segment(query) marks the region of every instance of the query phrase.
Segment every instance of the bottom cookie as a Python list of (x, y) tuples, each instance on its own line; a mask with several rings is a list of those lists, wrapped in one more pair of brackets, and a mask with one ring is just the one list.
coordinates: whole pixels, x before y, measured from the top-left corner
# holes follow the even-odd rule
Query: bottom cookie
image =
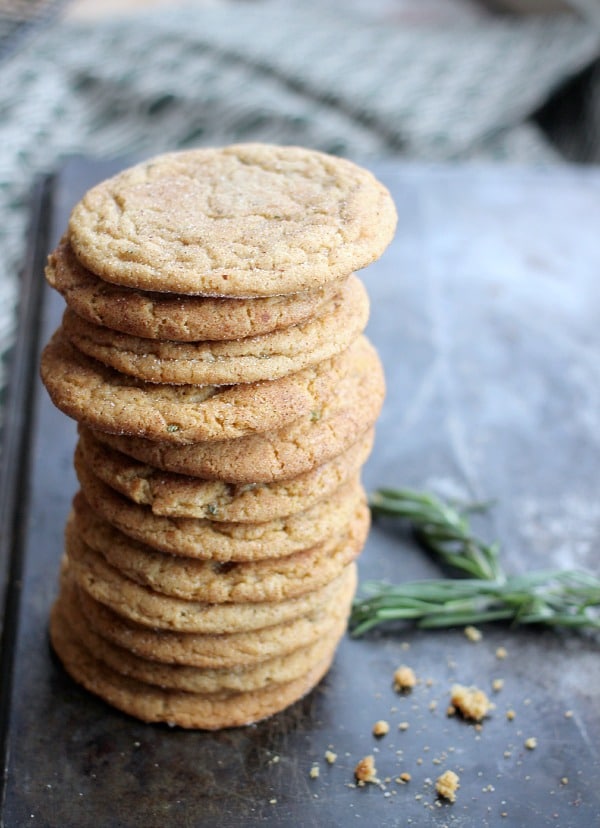
[(259, 721), (285, 709), (313, 689), (329, 669), (334, 654), (334, 650), (297, 680), (254, 691), (229, 694), (204, 694), (162, 689), (119, 674), (98, 660), (86, 649), (55, 606), (50, 618), (50, 636), (53, 647), (66, 670), (74, 679), (88, 690), (122, 711), (146, 722), (161, 722), (184, 728), (214, 730), (246, 725)]

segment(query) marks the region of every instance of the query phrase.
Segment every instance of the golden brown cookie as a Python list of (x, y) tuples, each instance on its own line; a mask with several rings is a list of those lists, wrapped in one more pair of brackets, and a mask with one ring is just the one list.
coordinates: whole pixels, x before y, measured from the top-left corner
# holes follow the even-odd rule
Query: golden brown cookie
[(163, 470), (214, 480), (245, 484), (288, 479), (307, 472), (347, 450), (373, 425), (381, 409), (385, 391), (385, 383), (381, 363), (372, 345), (363, 337), (357, 344), (354, 361), (348, 371), (337, 383), (334, 394), (319, 400), (315, 408), (298, 420), (278, 430), (227, 441), (198, 443), (193, 445), (179, 446), (132, 437), (94, 433), (98, 440), (142, 462)]
[(85, 591), (76, 586), (78, 605), (87, 622), (105, 638), (142, 657), (171, 664), (183, 664), (208, 668), (232, 668), (260, 663), (268, 659), (287, 654), (302, 646), (308, 646), (329, 633), (337, 623), (347, 618), (356, 586), (356, 581), (351, 579), (329, 601), (294, 619), (262, 629), (220, 634), (206, 634), (156, 629), (140, 625), (120, 615), (105, 605), (97, 601)]
[(63, 238), (49, 258), (45, 273), (49, 284), (63, 296), (67, 304), (81, 317), (95, 324), (138, 337), (185, 342), (208, 340), (229, 340), (261, 335), (301, 323), (320, 312), (342, 287), (343, 281), (332, 282), (311, 291), (285, 295), (244, 300), (146, 292), (114, 285), (101, 279), (82, 266), (73, 253), (67, 238)]
[(111, 433), (139, 436), (154, 440), (185, 444), (203, 440), (224, 440), (281, 427), (307, 412), (311, 412), (336, 389), (337, 384), (350, 371), (364, 346), (362, 337), (341, 354), (323, 362), (277, 380), (231, 386), (157, 385), (128, 377), (82, 354), (69, 343), (59, 329), (44, 350), (41, 365), (42, 379), (55, 405), (72, 418), (93, 428)]
[(83, 645), (75, 632), (63, 618), (59, 605), (55, 605), (50, 620), (50, 634), (52, 645), (67, 672), (80, 684), (118, 709), (146, 722), (163, 722), (180, 727), (213, 730), (250, 724), (272, 715), (288, 706), (310, 691), (328, 670), (333, 654), (295, 681), (247, 693), (219, 694), (199, 694), (163, 689), (126, 677), (114, 671), (93, 656)]
[(98, 441), (90, 430), (82, 430), (76, 450), (79, 465), (84, 466), (106, 484), (137, 504), (150, 506), (156, 516), (206, 518), (214, 521), (258, 523), (293, 514), (307, 508), (320, 499), (331, 494), (349, 478), (357, 474), (369, 455), (373, 441), (373, 429), (369, 429), (352, 447), (323, 465), (289, 480), (266, 483), (232, 484), (221, 481), (207, 481), (197, 478), (162, 471), (127, 456)]
[(129, 169), (91, 189), (74, 209), (69, 224), (69, 238), (76, 256), (84, 266), (108, 282), (146, 290), (221, 296), (270, 296), (312, 289), (347, 275), (377, 259), (394, 236), (396, 212), (388, 190), (367, 171), (346, 160), (303, 148), (257, 144), (243, 144), (215, 149), (199, 149), (163, 155)]
[(271, 558), (255, 562), (222, 564), (212, 561), (201, 560), (166, 554), (131, 539), (101, 519), (91, 510), (82, 497), (78, 497), (76, 507), (67, 524), (65, 535), (66, 554), (76, 556), (75, 548), (84, 544), (104, 557), (107, 563), (119, 570), (128, 578), (159, 593), (187, 600), (199, 600), (212, 603), (237, 602), (279, 601), (306, 593), (329, 582), (339, 575), (346, 565), (355, 559), (364, 545), (369, 525), (369, 511), (366, 504), (361, 504), (346, 531), (327, 539), (319, 545), (282, 558)]
[(345, 350), (363, 331), (368, 319), (369, 304), (364, 285), (353, 275), (320, 314), (298, 325), (291, 326), (283, 330), (239, 340), (225, 341), (182, 342), (150, 340), (124, 334), (90, 323), (69, 309), (64, 313), (62, 325), (63, 334), (78, 350), (116, 370), (147, 382), (172, 384), (227, 385), (277, 379), (328, 359)]
[(233, 523), (213, 521), (205, 518), (171, 518), (154, 515), (150, 509), (133, 503), (104, 484), (76, 459), (76, 471), (85, 498), (93, 510), (105, 520), (128, 536), (163, 552), (222, 562), (237, 561), (252, 561), (286, 556), (324, 542), (327, 538), (339, 535), (348, 525), (366, 498), (357, 475), (342, 485), (329, 497), (314, 504), (307, 509), (289, 516), (259, 523)]
[(194, 693), (211, 694), (215, 693), (256, 691), (269, 686), (282, 684), (298, 679), (331, 654), (346, 629), (345, 619), (338, 620), (334, 627), (324, 636), (308, 645), (296, 649), (291, 653), (265, 660), (255, 665), (213, 669), (186, 665), (174, 665), (138, 656), (104, 638), (88, 625), (78, 606), (72, 585), (67, 584), (59, 596), (57, 610), (71, 628), (77, 630), (77, 636), (85, 647), (96, 658), (118, 673), (151, 685)]
[(325, 585), (303, 595), (281, 601), (270, 601), (231, 603), (212, 603), (179, 599), (156, 592), (129, 579), (119, 570), (107, 564), (103, 557), (81, 542), (69, 548), (69, 569), (79, 586), (99, 602), (109, 607), (122, 616), (144, 626), (160, 629), (209, 634), (235, 633), (269, 627), (303, 616), (332, 599), (352, 577), (349, 573), (355, 565), (350, 563), (337, 578)]

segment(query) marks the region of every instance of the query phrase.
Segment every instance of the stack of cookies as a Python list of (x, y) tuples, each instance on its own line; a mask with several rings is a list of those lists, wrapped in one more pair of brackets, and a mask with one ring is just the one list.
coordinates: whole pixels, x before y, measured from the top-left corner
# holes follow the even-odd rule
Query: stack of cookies
[(49, 260), (46, 277), (68, 303), (61, 326), (42, 355), (42, 378), (55, 405), (80, 423), (74, 463), (80, 484), (67, 525), (60, 594), (51, 616), (51, 642), (68, 672), (80, 683), (115, 706), (144, 720), (211, 729), (251, 723), (281, 710), (308, 692), (327, 671), (344, 630), (356, 583), (355, 560), (366, 540), (370, 516), (360, 478), (384, 395), (384, 380), (377, 355), (363, 334), (368, 315), (367, 293), (354, 272), (379, 257), (393, 236), (397, 216), (389, 193), (371, 174), (349, 162), (305, 149), (260, 144), (167, 154), (130, 169), (90, 190), (72, 212), (68, 230)]

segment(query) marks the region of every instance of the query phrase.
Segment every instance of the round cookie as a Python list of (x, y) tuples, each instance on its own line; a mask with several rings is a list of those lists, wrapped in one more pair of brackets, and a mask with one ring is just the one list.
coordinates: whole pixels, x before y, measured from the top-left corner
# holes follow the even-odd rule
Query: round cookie
[(75, 467), (84, 497), (93, 510), (105, 520), (128, 536), (161, 551), (173, 554), (221, 562), (246, 561), (283, 557), (324, 542), (327, 538), (339, 535), (353, 518), (359, 505), (367, 500), (357, 475), (341, 486), (329, 497), (317, 502), (307, 509), (289, 516), (260, 523), (236, 523), (218, 522), (203, 518), (173, 518), (154, 515), (150, 509), (133, 503), (104, 484), (76, 459)]
[(205, 694), (256, 691), (268, 686), (282, 684), (299, 678), (332, 653), (344, 633), (346, 625), (344, 621), (339, 621), (326, 636), (289, 654), (272, 658), (251, 666), (223, 669), (201, 668), (185, 665), (174, 665), (140, 657), (104, 638), (87, 625), (79, 609), (72, 589), (60, 593), (57, 610), (71, 628), (76, 629), (78, 637), (86, 648), (98, 659), (117, 672), (142, 682), (160, 687)]
[(335, 593), (329, 601), (294, 619), (262, 629), (217, 635), (156, 629), (140, 625), (123, 617), (75, 585), (78, 604), (88, 624), (105, 638), (142, 657), (171, 664), (181, 664), (209, 668), (232, 668), (256, 664), (271, 658), (289, 653), (300, 647), (308, 645), (329, 634), (338, 621), (347, 620), (356, 587), (356, 579), (350, 579), (339, 592)]
[(320, 680), (329, 668), (333, 654), (300, 678), (288, 683), (246, 693), (222, 694), (198, 694), (163, 689), (123, 676), (96, 659), (84, 646), (55, 605), (51, 615), (50, 626), (51, 643), (64, 667), (74, 680), (121, 711), (147, 722), (161, 722), (186, 728), (214, 730), (251, 724), (279, 712), (309, 692)]
[(54, 404), (70, 417), (93, 428), (111, 433), (139, 436), (154, 440), (185, 444), (206, 440), (224, 440), (277, 428), (316, 408), (321, 400), (335, 391), (338, 382), (349, 371), (362, 347), (362, 337), (338, 356), (277, 380), (231, 386), (157, 385), (128, 377), (82, 354), (69, 343), (59, 329), (44, 350), (41, 362), (42, 379)]
[(126, 577), (121, 571), (107, 564), (103, 557), (81, 542), (70, 549), (69, 568), (80, 587), (98, 601), (106, 605), (122, 616), (136, 623), (152, 628), (209, 634), (233, 633), (270, 627), (305, 615), (312, 610), (328, 601), (344, 587), (345, 579), (350, 580), (349, 572), (356, 564), (349, 564), (338, 577), (326, 585), (303, 595), (281, 601), (274, 601), (213, 604), (202, 601), (190, 601), (167, 596), (140, 585)]
[(307, 508), (322, 498), (331, 494), (348, 479), (359, 472), (370, 453), (375, 433), (370, 428), (356, 443), (343, 453), (317, 468), (291, 479), (269, 483), (232, 484), (221, 481), (205, 481), (201, 479), (162, 471), (134, 459), (98, 441), (89, 430), (82, 429), (76, 451), (79, 464), (86, 467), (103, 482), (137, 504), (149, 506), (156, 516), (206, 518), (214, 521), (258, 523), (293, 514)]
[(68, 241), (65, 237), (49, 257), (45, 272), (48, 283), (63, 296), (68, 306), (81, 317), (95, 324), (138, 337), (186, 342), (229, 340), (261, 335), (301, 323), (315, 315), (339, 292), (344, 281), (336, 281), (313, 290), (293, 294), (244, 300), (146, 292), (114, 285), (101, 279), (82, 266), (75, 256)]
[(203, 442), (185, 446), (178, 446), (133, 437), (94, 433), (98, 440), (142, 462), (163, 470), (202, 478), (206, 480), (224, 480), (232, 483), (247, 484), (289, 479), (319, 466), (348, 449), (373, 425), (380, 412), (385, 392), (385, 382), (381, 363), (373, 346), (363, 336), (357, 343), (353, 361), (347, 372), (338, 382), (334, 394), (319, 400), (317, 406), (306, 415), (278, 430), (220, 442)]
[(238, 564), (222, 564), (166, 554), (131, 539), (98, 517), (80, 496), (67, 524), (65, 535), (65, 548), (68, 555), (82, 543), (101, 555), (107, 563), (117, 569), (130, 579), (157, 592), (186, 600), (200, 600), (208, 603), (278, 601), (304, 594), (329, 582), (339, 575), (346, 565), (355, 559), (364, 545), (368, 531), (370, 514), (366, 504), (361, 504), (346, 531), (316, 546), (285, 557)]
[(282, 330), (241, 340), (187, 343), (143, 339), (120, 333), (88, 322), (69, 309), (65, 311), (62, 324), (63, 333), (73, 346), (83, 353), (122, 373), (153, 383), (205, 385), (225, 385), (274, 380), (340, 354), (362, 333), (368, 320), (369, 302), (364, 286), (356, 276), (352, 276), (319, 315), (305, 322)]
[(221, 296), (271, 296), (313, 289), (362, 268), (378, 258), (392, 239), (396, 224), (396, 211), (389, 192), (369, 172), (344, 159), (301, 148), (260, 144), (243, 144), (214, 149), (198, 149), (163, 155), (136, 166), (92, 188), (73, 209), (69, 224), (69, 240), (80, 263), (108, 282), (146, 290)]

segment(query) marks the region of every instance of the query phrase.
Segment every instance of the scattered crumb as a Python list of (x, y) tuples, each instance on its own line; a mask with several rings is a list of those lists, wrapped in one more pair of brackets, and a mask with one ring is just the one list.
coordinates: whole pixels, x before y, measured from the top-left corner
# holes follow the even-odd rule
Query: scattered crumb
[(435, 711), (437, 707), (438, 704), (436, 700), (431, 700), (427, 708), (431, 711)]
[(280, 762), (280, 756), (278, 755), (274, 755), (270, 760), (272, 764), (276, 764)]
[(474, 626), (469, 625), (464, 628), (464, 633), (468, 640), (474, 643), (480, 642), (483, 636), (480, 630)]
[(446, 770), (442, 775), (437, 778), (435, 787), (439, 796), (444, 798), (451, 802), (456, 802), (456, 790), (460, 787), (458, 774), (450, 770)]
[(376, 769), (373, 755), (368, 755), (359, 761), (356, 766), (354, 772), (355, 777), (359, 783), (365, 784), (366, 783), (374, 783), (378, 782), (376, 774)]
[(324, 755), (324, 756), (326, 760), (330, 765), (334, 764), (337, 759), (337, 754), (331, 750), (327, 750)]
[(564, 717), (567, 718), (572, 718), (573, 716), (573, 711), (571, 710), (567, 710), (566, 712), (565, 710)]
[(406, 772), (402, 772), (396, 780), (399, 784), (405, 784), (411, 781), (412, 778), (410, 773)]
[(374, 736), (381, 737), (385, 735), (389, 732), (389, 725), (387, 721), (383, 720), (378, 720), (374, 725), (372, 731)]
[(275, 804), (277, 803), (277, 799), (274, 798), (269, 800), (269, 804)]
[(508, 709), (510, 710), (507, 710), (506, 715), (507, 720), (512, 721), (514, 720), (516, 716), (516, 712), (512, 709)]
[(507, 656), (507, 650), (502, 646), (501, 646), (496, 649), (496, 653), (495, 654), (497, 659), (502, 660), (504, 660)]
[(417, 681), (414, 671), (409, 666), (402, 665), (394, 671), (393, 680), (393, 685), (395, 690), (399, 692), (410, 690), (416, 685)]
[(320, 773), (320, 769), (318, 765), (313, 765), (310, 770), (309, 775), (311, 779), (315, 779), (319, 778)]
[(561, 785), (567, 785), (569, 780), (568, 779), (567, 777), (562, 777), (560, 781)]
[(492, 681), (492, 688), (494, 692), (500, 692), (503, 688), (504, 684), (504, 680), (500, 678), (497, 678)]
[(479, 722), (483, 720), (494, 706), (489, 700), (486, 694), (482, 691), (475, 687), (468, 687), (456, 684), (451, 688), (451, 703), (465, 718)]
[(420, 756), (416, 761), (417, 765), (421, 765), (423, 764), (423, 760)]
[(456, 709), (453, 705), (449, 705), (446, 710), (446, 714), (449, 718), (450, 717), (454, 716), (456, 713)]
[(403, 721), (399, 723), (398, 728), (400, 731), (404, 731), (408, 730), (410, 725), (407, 721)]
[(503, 755), (505, 759), (506, 758), (511, 758), (512, 756), (512, 752), (508, 750), (506, 750)]
[(528, 750), (534, 750), (537, 746), (537, 739), (534, 737), (530, 737), (525, 740), (524, 745)]

